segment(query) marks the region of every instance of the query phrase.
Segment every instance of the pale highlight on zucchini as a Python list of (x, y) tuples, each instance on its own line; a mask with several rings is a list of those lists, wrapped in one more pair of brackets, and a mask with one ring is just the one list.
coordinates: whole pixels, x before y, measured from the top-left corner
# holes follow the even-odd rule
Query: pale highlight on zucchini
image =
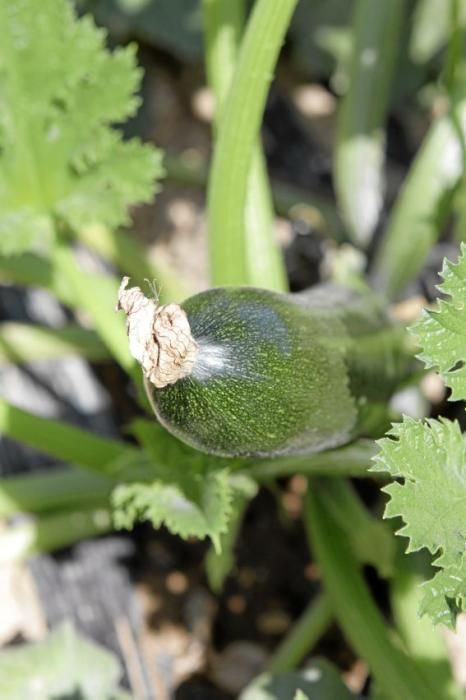
[(157, 388), (162, 388), (187, 376), (192, 372), (198, 353), (198, 346), (192, 336), (186, 313), (176, 303), (158, 306), (155, 299), (147, 298), (138, 286), (128, 289), (129, 278), (124, 276), (119, 290), (117, 310), (123, 310), (127, 316), (127, 329), (131, 354), (141, 365), (145, 378)]

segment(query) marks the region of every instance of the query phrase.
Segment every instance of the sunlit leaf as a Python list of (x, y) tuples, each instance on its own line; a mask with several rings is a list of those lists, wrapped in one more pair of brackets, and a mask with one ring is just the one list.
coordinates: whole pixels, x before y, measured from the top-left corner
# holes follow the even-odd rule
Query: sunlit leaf
[(76, 20), (71, 4), (65, 0), (44, 0), (38, 3), (33, 0), (0, 0), (0, 24), (3, 30), (0, 54), (0, 247), (3, 253), (15, 253), (30, 248), (46, 249), (53, 237), (57, 220), (74, 229), (87, 224), (99, 223), (115, 226), (128, 221), (127, 208), (132, 203), (149, 201), (154, 193), (156, 177), (161, 175), (160, 152), (135, 140), (123, 142), (119, 133), (111, 127), (133, 115), (138, 106), (137, 90), (141, 77), (135, 58), (135, 46), (120, 48), (111, 53), (105, 49), (105, 32), (95, 27), (90, 17)]

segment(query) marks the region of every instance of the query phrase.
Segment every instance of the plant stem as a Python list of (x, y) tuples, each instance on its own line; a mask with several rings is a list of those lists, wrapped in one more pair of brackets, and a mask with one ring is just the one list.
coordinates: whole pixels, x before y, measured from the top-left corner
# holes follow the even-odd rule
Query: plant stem
[(112, 474), (119, 470), (118, 463), (129, 455), (137, 455), (141, 452), (130, 445), (120, 441), (101, 437), (54, 419), (40, 417), (18, 408), (0, 399), (0, 433), (6, 436), (26, 444), (61, 461), (85, 467), (102, 473)]
[[(324, 584), (331, 599), (335, 614), (346, 636), (354, 648), (368, 663), (375, 678), (385, 697), (395, 700), (437, 700), (441, 695), (433, 684), (427, 682), (416, 665), (392, 642), (392, 635), (376, 606), (363, 579), (347, 539), (347, 534), (336, 522), (332, 514), (333, 486), (331, 479), (311, 481), (306, 498), (305, 521), (313, 551), (321, 568)], [(347, 529), (352, 527), (352, 522), (347, 522)]]
[(95, 362), (108, 360), (110, 356), (107, 350), (94, 332), (75, 325), (70, 324), (61, 328), (51, 328), (30, 323), (6, 322), (0, 324), (0, 364), (7, 363), (25, 363), (53, 359), (76, 354)]
[(404, 0), (386, 0), (382, 3), (375, 3), (371, 0), (357, 0), (354, 13), (352, 32), (353, 47), (348, 90), (340, 105), (337, 127), (334, 170), (336, 191), (341, 208), (354, 242), (364, 248), (369, 245), (383, 206), (384, 184), (383, 176), (385, 141), (384, 129), (392, 76), (399, 44), (399, 37), (405, 6)]
[(292, 14), (298, 0), (258, 0), (250, 18), (242, 44), (234, 77), (225, 105), (217, 139), (209, 182), (208, 199), (208, 213), (211, 273), (212, 284), (247, 284), (249, 280), (246, 221), (246, 208), (248, 192), (248, 178), (262, 118), (269, 85), (272, 79), (274, 67)]
[(104, 533), (113, 529), (112, 519), (109, 511), (103, 506), (74, 511), (66, 511), (29, 520), (10, 527), (0, 533), (0, 564), (22, 560), (37, 553), (53, 551), (70, 545), (82, 539)]
[(451, 196), (463, 174), (462, 142), (466, 132), (466, 98), (459, 98), (451, 107), (449, 113), (437, 118), (431, 125), (403, 183), (401, 191), (391, 212), (385, 233), (375, 257), (371, 276), (375, 287), (389, 300), (396, 300), (408, 283), (415, 279), (424, 265), (430, 250), (443, 231), (443, 226), (451, 208)]
[(244, 471), (249, 477), (261, 482), (292, 475), (298, 473), (306, 475), (366, 477), (374, 475), (369, 473), (372, 458), (377, 452), (375, 442), (368, 439), (361, 439), (349, 445), (315, 454), (283, 457), (255, 462), (249, 466), (244, 467)]
[(221, 122), (222, 114), (231, 84), (233, 79), (237, 56), (243, 30), (245, 14), (245, 0), (203, 0), (203, 16), (206, 63), (206, 69), (209, 85), (213, 92), (215, 99), (215, 122), (216, 128)]
[(447, 54), (443, 72), (443, 80), (446, 89), (450, 96), (453, 94), (456, 82), (456, 77), (457, 69), (462, 57), (463, 49), (463, 37), (464, 29), (461, 24), (460, 19), (460, 0), (446, 0), (449, 2), (450, 28), (450, 37), (448, 45)]
[[(283, 291), (287, 289), (285, 268), (279, 251), (273, 240), (274, 216), (271, 191), (267, 175), (265, 161), (259, 140), (257, 137), (251, 164), (245, 215), (246, 239), (248, 266), (248, 281), (251, 285)], [(233, 78), (239, 44), (244, 22), (244, 0), (203, 0), (206, 47), (207, 71), (210, 86), (214, 93), (216, 105), (215, 125), (221, 125), (228, 93)]]
[(267, 669), (270, 673), (281, 673), (289, 671), (298, 666), (302, 660), (313, 648), (328, 627), (333, 617), (333, 609), (329, 596), (322, 592), (310, 602), (291, 631), (278, 647), (268, 662)]
[(20, 513), (28, 512), (38, 514), (53, 510), (87, 507), (91, 504), (108, 501), (109, 496), (115, 483), (113, 479), (72, 468), (54, 468), (47, 471), (24, 475), (15, 475), (4, 477), (0, 480), (0, 517), (4, 518)]

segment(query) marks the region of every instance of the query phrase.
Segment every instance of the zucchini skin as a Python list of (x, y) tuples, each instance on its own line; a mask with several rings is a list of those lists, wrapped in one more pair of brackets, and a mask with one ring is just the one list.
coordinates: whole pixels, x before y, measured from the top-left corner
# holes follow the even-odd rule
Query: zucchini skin
[[(187, 315), (193, 336), (199, 347), (198, 357), (190, 375), (162, 388), (156, 388), (146, 381), (148, 396), (159, 421), (174, 435), (201, 451), (222, 456), (271, 456), (319, 451), (345, 444), (356, 435), (369, 400), (385, 400), (389, 395), (389, 381), (364, 381), (365, 359), (354, 352), (352, 337), (360, 339), (387, 327), (387, 319), (374, 302), (346, 290), (325, 285), (305, 294), (287, 295), (250, 287), (214, 288), (187, 299), (181, 306)], [(388, 357), (383, 349), (378, 363), (371, 347), (373, 370), (378, 373)]]

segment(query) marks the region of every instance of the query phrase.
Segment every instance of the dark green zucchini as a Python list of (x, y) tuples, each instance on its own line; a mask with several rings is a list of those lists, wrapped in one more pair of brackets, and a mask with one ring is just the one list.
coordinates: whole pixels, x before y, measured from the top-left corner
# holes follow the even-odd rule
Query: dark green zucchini
[[(255, 288), (215, 288), (190, 297), (181, 306), (181, 331), (177, 330), (172, 314), (180, 309), (174, 305), (157, 309), (154, 301), (147, 300), (137, 288), (125, 291), (125, 281), (120, 296), (120, 307), (127, 311), (130, 342), (139, 324), (138, 339), (149, 329), (151, 340), (145, 340), (143, 357), (132, 349), (145, 370), (147, 391), (155, 413), (162, 424), (181, 440), (205, 452), (226, 456), (252, 455), (265, 456), (318, 451), (344, 444), (362, 431), (368, 410), (375, 403), (386, 402), (403, 375), (411, 369), (400, 347), (398, 334), (372, 297), (331, 286), (318, 287), (306, 294), (286, 295)], [(156, 368), (164, 362), (169, 374), (161, 380)], [(165, 320), (150, 321), (152, 311), (165, 314)], [(139, 302), (128, 301), (130, 294), (138, 294)], [(144, 319), (142, 324), (134, 322), (138, 315)], [(179, 354), (176, 348), (178, 341), (182, 344)]]

